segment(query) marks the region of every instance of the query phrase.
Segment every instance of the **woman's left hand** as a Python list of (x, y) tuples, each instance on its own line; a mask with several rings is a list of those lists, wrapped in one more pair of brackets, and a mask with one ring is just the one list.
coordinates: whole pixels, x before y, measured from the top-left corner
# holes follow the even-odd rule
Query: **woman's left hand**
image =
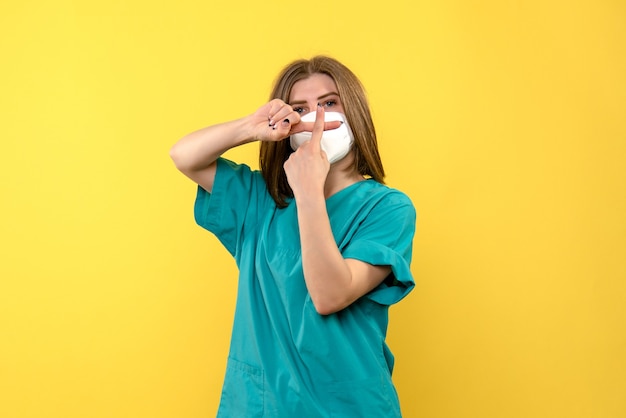
[(312, 135), (310, 140), (304, 143), (294, 152), (290, 156), (284, 164), (284, 167), (288, 182), (294, 193), (294, 198), (318, 196), (324, 193), (324, 187), (328, 173), (330, 169), (330, 164), (325, 153), (321, 147), (321, 141), (324, 130), (324, 107), (317, 106), (315, 122), (313, 126)]

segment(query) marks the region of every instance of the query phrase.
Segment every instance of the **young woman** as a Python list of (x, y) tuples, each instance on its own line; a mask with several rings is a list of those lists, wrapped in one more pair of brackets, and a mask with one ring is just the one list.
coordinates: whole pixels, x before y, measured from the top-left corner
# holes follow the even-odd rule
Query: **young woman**
[[(236, 260), (239, 268), (238, 294), (230, 351), (217, 417), (301, 417), (401, 417), (399, 401), (391, 379), (394, 359), (385, 342), (388, 320), (388, 307), (403, 298), (415, 285), (409, 268), (415, 225), (415, 210), (407, 195), (383, 185), (384, 170), (378, 152), (375, 131), (363, 87), (355, 75), (336, 59), (319, 56), (290, 63), (278, 77), (270, 101), (248, 116), (193, 132), (174, 145), (170, 154), (178, 169), (199, 185), (195, 205), (195, 218), (199, 225), (214, 233)], [(260, 172), (219, 157), (229, 148), (260, 140)]]

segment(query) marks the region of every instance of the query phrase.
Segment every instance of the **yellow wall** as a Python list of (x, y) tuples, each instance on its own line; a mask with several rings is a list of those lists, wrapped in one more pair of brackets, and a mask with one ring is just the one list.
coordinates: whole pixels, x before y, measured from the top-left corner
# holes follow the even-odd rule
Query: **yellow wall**
[[(264, 101), (277, 70), (293, 59), (326, 52), (345, 62), (363, 79), (371, 100), (390, 184), (409, 193), (419, 212), (413, 269), (418, 283), (413, 294), (393, 309), (389, 341), (397, 357), (396, 381), (406, 418), (482, 418), (618, 418), (626, 416), (626, 28), (626, 4), (622, 1), (453, 1), (233, 2), (140, 0), (90, 1), (5, 1), (0, 8), (1, 259), (0, 264), (0, 418), (189, 418), (214, 416), (225, 366), (236, 285), (234, 264), (215, 239), (195, 225), (191, 215), (195, 187), (174, 169), (167, 154), (172, 143), (191, 130), (251, 112)], [(229, 152), (229, 156), (256, 166), (256, 145)]]

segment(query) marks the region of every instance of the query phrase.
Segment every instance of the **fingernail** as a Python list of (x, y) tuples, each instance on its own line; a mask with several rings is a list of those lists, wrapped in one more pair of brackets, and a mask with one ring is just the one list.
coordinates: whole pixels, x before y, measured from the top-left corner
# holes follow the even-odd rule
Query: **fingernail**
[(287, 118), (283, 120), (283, 123), (289, 124), (289, 122), (290, 122), (288, 118)]

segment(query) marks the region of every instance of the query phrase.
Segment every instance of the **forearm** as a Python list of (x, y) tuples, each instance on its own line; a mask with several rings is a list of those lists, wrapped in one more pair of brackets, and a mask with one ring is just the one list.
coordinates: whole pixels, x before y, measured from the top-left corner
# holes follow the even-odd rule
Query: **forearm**
[(331, 228), (324, 198), (322, 194), (320, 197), (309, 197), (295, 201), (298, 206), (298, 219), (301, 244), (303, 271), (308, 291), (318, 312), (322, 314), (328, 314), (338, 311), (352, 302), (351, 294), (352, 274), (350, 268), (337, 247)]
[(254, 141), (251, 129), (249, 127), (248, 117), (244, 117), (233, 121), (207, 127), (189, 134), (184, 137), (173, 146), (170, 151), (170, 155), (179, 170), (183, 172), (191, 172), (205, 169), (216, 162), (218, 157), (228, 150), (239, 145)]

